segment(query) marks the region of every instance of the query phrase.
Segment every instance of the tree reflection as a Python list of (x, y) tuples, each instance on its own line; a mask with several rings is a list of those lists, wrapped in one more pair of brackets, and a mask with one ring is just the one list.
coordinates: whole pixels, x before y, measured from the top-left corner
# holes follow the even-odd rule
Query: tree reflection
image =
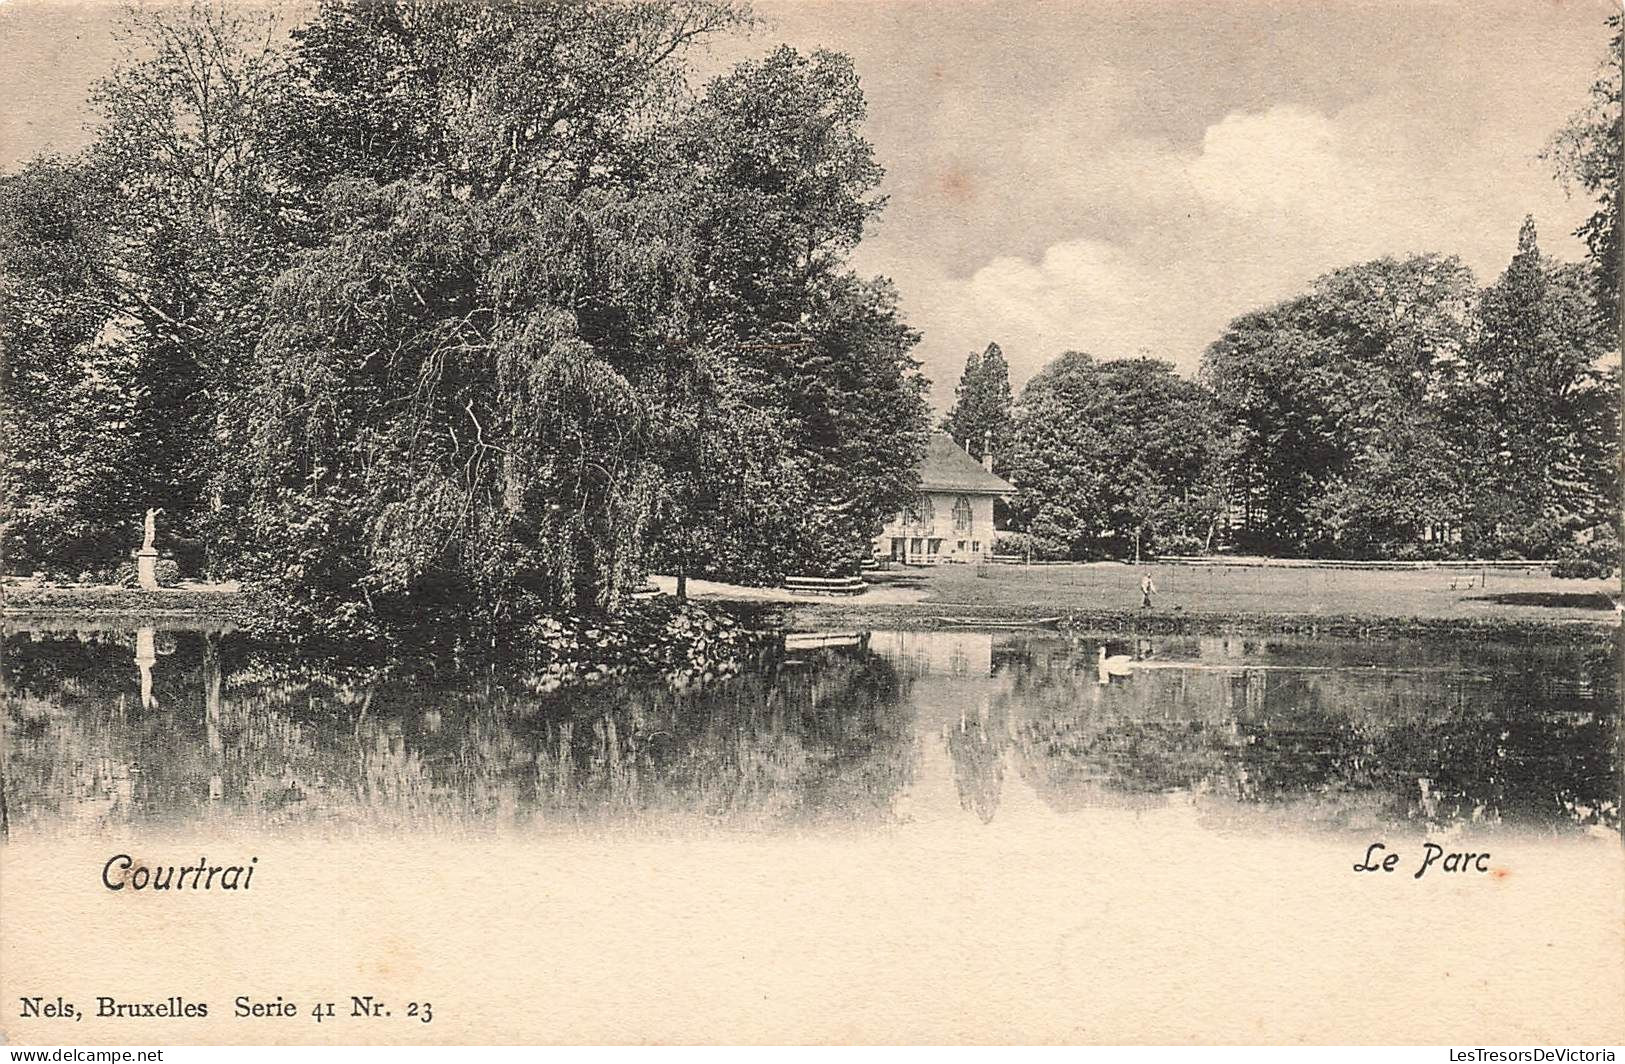
[(12, 633), (4, 643), (5, 769), (11, 822), (185, 820), (243, 814), (262, 821), (403, 826), (622, 820), (682, 816), (731, 825), (887, 816), (893, 794), (910, 776), (914, 743), (904, 681), (886, 660), (857, 649), (816, 651), (790, 662), (776, 655), (752, 672), (702, 685), (627, 679), (552, 690), (543, 678), (513, 668), (439, 679), (381, 668), (282, 658), (233, 639), (183, 632), (140, 684), (130, 682), (148, 639), (139, 630), (90, 639)]
[(962, 807), (975, 813), (984, 824), (994, 819), (1002, 792), (1004, 755), (1010, 744), (1007, 713), (1002, 702), (991, 706), (985, 703), (978, 706), (976, 712), (962, 715), (958, 725), (947, 730), (946, 741), (953, 764), (956, 785)]
[[(1616, 647), (1477, 646), (1427, 651), (1378, 673), (1359, 660), (1372, 650), (1356, 646), (1306, 660), (1302, 646), (1286, 646), (1272, 654), (1249, 646), (1243, 660), (1225, 664), (1228, 655), (1183, 651), (1197, 661), (1185, 668), (1146, 668), (1102, 697), (1085, 652), (1076, 650), (1021, 673), (1008, 697), (1032, 710), (1015, 732), (1024, 770), (1047, 799), (1059, 808), (1093, 801), (1102, 787), (1129, 793), (1195, 792), (1250, 805), (1292, 807), (1295, 816), (1329, 824), (1507, 822), (1552, 829), (1581, 826), (1619, 827), (1620, 753)], [(1289, 666), (1250, 667), (1248, 663), (1273, 657)]]
[(697, 823), (732, 828), (887, 820), (928, 752), (946, 787), (915, 796), (942, 795), (941, 808), (994, 825), (1012, 772), (1051, 809), (1157, 802), (1173, 792), (1193, 793), (1210, 816), (1258, 814), (1349, 829), (1401, 824), (1506, 823), (1554, 830), (1619, 827), (1620, 756), (1617, 641), (1557, 645), (1472, 643), (1408, 644), (1221, 636), (1111, 643), (1136, 659), (1132, 676), (1098, 684), (1099, 638), (914, 632), (818, 639), (707, 684), (628, 676), (561, 688), (556, 677), (514, 666), (442, 676), (403, 661), (383, 666), (295, 659), (232, 634), (137, 629), (8, 633), (0, 647), (0, 714), (5, 729), (0, 815), (8, 828), (243, 818), (273, 824), (408, 828)]

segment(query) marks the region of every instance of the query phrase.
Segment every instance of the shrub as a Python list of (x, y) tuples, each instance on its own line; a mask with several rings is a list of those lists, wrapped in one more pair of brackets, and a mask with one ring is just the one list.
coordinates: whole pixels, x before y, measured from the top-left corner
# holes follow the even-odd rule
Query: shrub
[(161, 558), (156, 562), (155, 569), (156, 580), (160, 587), (173, 586), (179, 582), (181, 570), (180, 564), (175, 560), (167, 558)]
[(1585, 579), (1606, 578), (1612, 574), (1614, 568), (1609, 564), (1585, 557), (1573, 557), (1559, 560), (1550, 568), (1551, 575), (1558, 578)]
[[(160, 543), (166, 557), (172, 558), (177, 565), (180, 574), (189, 578), (194, 578), (205, 573), (208, 566), (208, 558), (205, 541), (201, 538), (175, 534), (162, 537)], [(160, 561), (160, 572), (164, 563)]]
[(1593, 529), (1589, 540), (1578, 548), (1577, 555), (1605, 566), (1611, 571), (1619, 568), (1621, 557), (1621, 543), (1618, 529), (1612, 524), (1602, 524)]
[(1199, 537), (1184, 533), (1172, 533), (1157, 537), (1155, 545), (1156, 554), (1164, 556), (1194, 556), (1206, 553), (1204, 541)]
[(1028, 548), (1028, 541), (1025, 534), (1017, 533), (1004, 533), (995, 536), (992, 546), (992, 553), (1000, 555), (1020, 555), (1025, 556)]
[(1603, 524), (1581, 533), (1585, 542), (1567, 544), (1559, 559), (1551, 568), (1551, 575), (1562, 578), (1607, 578), (1620, 568), (1621, 546), (1618, 530), (1611, 524)]

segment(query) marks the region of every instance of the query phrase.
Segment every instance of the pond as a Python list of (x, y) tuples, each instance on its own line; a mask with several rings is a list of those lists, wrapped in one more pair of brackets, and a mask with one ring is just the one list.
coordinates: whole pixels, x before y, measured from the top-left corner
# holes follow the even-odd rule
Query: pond
[(1416, 639), (1352, 640), (1234, 635), (1141, 638), (1037, 631), (876, 631), (794, 634), (738, 675), (703, 683), (621, 679), (568, 687), (512, 666), (441, 676), (406, 662), (378, 669), (297, 662), (227, 630), (156, 626), (7, 625), (3, 639), (4, 769), (1, 807), (10, 836), (216, 824), (331, 831), (690, 831), (871, 830), (923, 822), (994, 834), (1036, 816), (1063, 819), (1102, 809), (1181, 812), (1211, 831), (1369, 833), (1403, 828), (1463, 833), (1617, 834), (1620, 808), (1619, 641), (1608, 633), (1555, 643)]

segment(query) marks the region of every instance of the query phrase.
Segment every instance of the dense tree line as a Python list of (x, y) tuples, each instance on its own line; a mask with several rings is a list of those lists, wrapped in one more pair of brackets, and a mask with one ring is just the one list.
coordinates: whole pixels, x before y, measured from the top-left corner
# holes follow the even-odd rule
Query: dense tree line
[(1556, 557), (1597, 536), (1610, 537), (1619, 509), (1618, 367), (1600, 363), (1609, 345), (1597, 325), (1582, 268), (1551, 261), (1540, 253), (1532, 221), (1525, 221), (1512, 262), (1496, 282), (1482, 289), (1459, 261), (1433, 256), (1371, 262), (1327, 274), (1306, 295), (1237, 319), (1204, 355), (1202, 376), (1238, 437), (1228, 485), (1240, 545), (1289, 554), (1388, 556), (1422, 552), (1442, 555)]
[(924, 383), (909, 352), (916, 341), (886, 284), (856, 277), (846, 260), (882, 203), (860, 87), (845, 56), (781, 49), (692, 87), (694, 49), (751, 21), (748, 9), (727, 0), (626, 0), (508, 5), (481, 0), (330, 0), (290, 35), (213, 6), (136, 17), (126, 61), (95, 93), (102, 121), (92, 146), (73, 158), (38, 158), (0, 184), (0, 250), (4, 255), (6, 564), (91, 569), (127, 552), (144, 508), (161, 505), (174, 538), (197, 545), (214, 575), (241, 574), (267, 589), (289, 627), (363, 631), (414, 623), (424, 609), (488, 624), (539, 609), (617, 606), (654, 563), (748, 579), (851, 570), (884, 516), (906, 497), (925, 433)]
[[(1372, 261), (1330, 272), (1297, 297), (1238, 317), (1206, 351), (1197, 380), (1180, 379), (1169, 363), (1146, 358), (1104, 362), (1069, 351), (1043, 368), (999, 414), (1011, 427), (1004, 471), (1018, 488), (1012, 524), (1041, 555), (1071, 558), (1200, 552), (1221, 545), (1273, 554), (1332, 557), (1588, 557), (1617, 566), (1620, 501), (1620, 369), (1586, 266), (1556, 262), (1541, 254), (1533, 221), (1524, 221), (1511, 262), (1495, 283), (1481, 287), (1459, 259), (1432, 254)], [(972, 359), (960, 392), (970, 395), (980, 369)]]

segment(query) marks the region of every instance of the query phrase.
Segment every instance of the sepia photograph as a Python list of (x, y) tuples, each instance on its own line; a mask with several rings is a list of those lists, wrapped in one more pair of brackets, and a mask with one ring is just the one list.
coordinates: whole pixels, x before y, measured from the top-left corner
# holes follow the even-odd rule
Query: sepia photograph
[(1625, 1037), (1621, 524), (1621, 8), (1617, 0), (942, 0), (0, 0), (0, 1046), (27, 1046), (1044, 1045), (1547, 1047), (1524, 1060), (1611, 1060)]

